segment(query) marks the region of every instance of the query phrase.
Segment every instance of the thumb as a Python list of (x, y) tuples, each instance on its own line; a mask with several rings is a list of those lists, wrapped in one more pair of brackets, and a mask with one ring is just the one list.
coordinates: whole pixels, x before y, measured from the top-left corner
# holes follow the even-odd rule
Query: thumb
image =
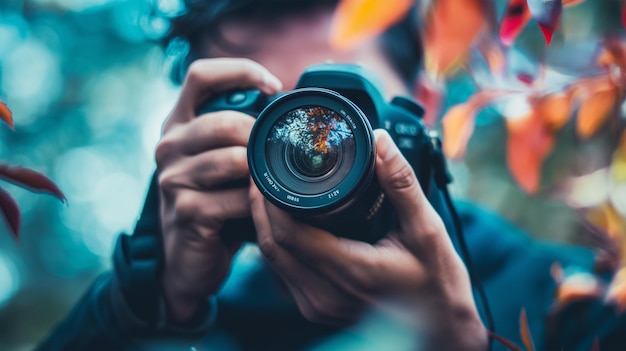
[(413, 169), (397, 147), (391, 137), (385, 130), (379, 129), (374, 131), (376, 137), (377, 149), (376, 170), (378, 179), (385, 195), (391, 202), (397, 215), (403, 233), (407, 236), (424, 238), (425, 237), (439, 236), (446, 231), (441, 219), (424, 194)]
[(386, 196), (393, 204), (400, 217), (413, 217), (423, 202), (427, 202), (413, 169), (395, 144), (388, 132), (382, 129), (378, 129), (374, 131), (376, 139), (377, 155), (376, 166), (376, 170), (379, 182)]

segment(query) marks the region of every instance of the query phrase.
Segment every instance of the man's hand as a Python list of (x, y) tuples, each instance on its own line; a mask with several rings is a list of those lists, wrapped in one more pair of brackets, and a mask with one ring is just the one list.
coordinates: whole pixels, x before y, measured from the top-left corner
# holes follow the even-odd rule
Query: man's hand
[(211, 59), (197, 61), (192, 64), (184, 81), (179, 99), (164, 126), (162, 139), (156, 148), (161, 204), (161, 218), (165, 255), (165, 266), (162, 282), (169, 313), (174, 322), (183, 322), (193, 316), (201, 301), (217, 291), (229, 270), (232, 257), (239, 247), (239, 243), (224, 243), (218, 234), (226, 220), (251, 216), (247, 188), (224, 189), (224, 184), (234, 180), (248, 178), (246, 147), (254, 120), (251, 116), (232, 111), (210, 113), (196, 118), (196, 111), (212, 94), (235, 88), (257, 88), (266, 94), (276, 94), (281, 88), (281, 83), (263, 67), (249, 60), (237, 59)]
[(412, 313), (410, 317), (420, 325), (430, 348), (438, 350), (486, 350), (487, 336), (473, 301), (469, 276), (461, 260), (455, 251), (441, 219), (423, 193), (413, 170), (385, 131), (376, 130), (378, 155), (376, 162), (377, 175), (386, 197), (395, 208), (401, 228), (391, 233), (374, 245), (337, 237), (325, 231), (298, 222), (265, 200), (256, 187), (251, 187), (250, 193), (253, 217), (257, 231), (258, 244), (267, 260), (285, 281), (304, 316), (314, 322), (344, 325), (356, 320), (364, 309), (388, 299), (402, 303)]

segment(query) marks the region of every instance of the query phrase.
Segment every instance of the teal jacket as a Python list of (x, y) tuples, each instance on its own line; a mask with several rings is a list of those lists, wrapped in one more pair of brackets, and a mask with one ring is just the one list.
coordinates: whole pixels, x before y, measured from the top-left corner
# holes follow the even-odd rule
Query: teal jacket
[[(133, 235), (121, 235), (114, 251), (114, 270), (99, 277), (71, 312), (38, 346), (38, 350), (372, 350), (406, 350), (415, 347), (406, 341), (419, 340), (417, 334), (381, 317), (372, 316), (362, 325), (343, 330), (309, 322), (302, 317), (288, 293), (251, 244), (235, 258), (231, 274), (218, 295), (208, 300), (188, 325), (168, 325), (158, 281), (162, 254), (161, 250), (156, 186), (152, 184), (144, 210)], [(590, 351), (595, 337), (600, 341), (602, 351), (626, 350), (626, 319), (616, 314), (614, 308), (592, 300), (578, 302), (554, 313), (555, 282), (550, 273), (550, 267), (555, 262), (592, 271), (593, 253), (586, 248), (553, 244), (534, 240), (497, 215), (466, 202), (457, 202), (456, 206), (474, 264), (475, 272), (484, 285), (495, 323), (496, 333), (520, 345), (519, 318), (522, 308), (526, 311), (536, 350), (555, 351), (563, 350)], [(507, 350), (495, 341), (492, 350)], [(481, 303), (477, 300), (478, 310), (485, 311)]]

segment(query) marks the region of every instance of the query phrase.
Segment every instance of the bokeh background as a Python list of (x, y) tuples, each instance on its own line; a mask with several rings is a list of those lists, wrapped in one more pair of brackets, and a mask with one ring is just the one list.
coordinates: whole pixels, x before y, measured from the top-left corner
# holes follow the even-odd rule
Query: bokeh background
[[(68, 204), (64, 205), (56, 199), (2, 183), (16, 199), (22, 209), (23, 223), (20, 243), (14, 242), (4, 224), (0, 224), (0, 350), (30, 350), (69, 310), (97, 275), (110, 267), (110, 257), (114, 240), (120, 232), (131, 231), (140, 210), (149, 179), (154, 169), (153, 151), (159, 137), (161, 125), (176, 97), (177, 89), (168, 79), (171, 58), (153, 40), (167, 29), (167, 21), (147, 15), (155, 5), (162, 14), (174, 14), (182, 8), (178, 0), (149, 1), (113, 0), (0, 0), (0, 98), (12, 108), (16, 131), (0, 124), (0, 162), (32, 168), (51, 177), (67, 196)], [(456, 180), (452, 188), (456, 197), (468, 199), (499, 212), (535, 237), (565, 243), (591, 245), (579, 215), (548, 190), (530, 197), (515, 185), (506, 167), (504, 146), (506, 135), (503, 121), (492, 109), (480, 114), (465, 160), (450, 164)], [(563, 57), (562, 47), (576, 47), (574, 60), (588, 60), (596, 49), (601, 36), (620, 28), (619, 1), (587, 1), (565, 12), (551, 49), (555, 60)], [(549, 158), (544, 169), (544, 185), (558, 189), (558, 180), (569, 174), (583, 174), (606, 165), (616, 138), (608, 124), (593, 140), (581, 142), (569, 126), (560, 134), (556, 152)], [(531, 67), (545, 54), (545, 44), (537, 27), (530, 25), (516, 43), (517, 63)], [(447, 87), (446, 105), (462, 102), (476, 89), (468, 74), (459, 73)], [(496, 1), (500, 15), (507, 2)]]

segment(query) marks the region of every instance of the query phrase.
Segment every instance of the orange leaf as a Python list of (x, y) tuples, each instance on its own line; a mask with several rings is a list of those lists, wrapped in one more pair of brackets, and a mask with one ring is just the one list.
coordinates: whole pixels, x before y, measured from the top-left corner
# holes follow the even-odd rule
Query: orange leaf
[(606, 40), (606, 41), (602, 50), (598, 56), (597, 61), (598, 65), (605, 68), (610, 70), (610, 67), (615, 65), (619, 67), (624, 71), (626, 68), (626, 45), (620, 40), (616, 38), (610, 38)]
[(8, 107), (4, 102), (0, 100), (0, 120), (2, 120), (8, 124), (11, 128), (14, 128), (14, 121), (13, 123), (12, 113)]
[(585, 1), (586, 0), (562, 0), (562, 5), (565, 7), (571, 7), (579, 4)]
[[(622, 218), (620, 214), (611, 202), (607, 201), (598, 207), (594, 208), (585, 215), (585, 218), (589, 223), (608, 235), (611, 239), (615, 240), (617, 244), (626, 244), (626, 219)], [(623, 246), (623, 254), (626, 255), (626, 246)], [(622, 258), (626, 259), (626, 257)]]
[(522, 349), (511, 341), (497, 334), (496, 334), (489, 330), (487, 330), (488, 335), (492, 338), (498, 341), (510, 350), (513, 351), (523, 351)]
[(554, 137), (544, 126), (541, 120), (533, 112), (529, 116), (513, 119), (507, 119), (508, 140), (507, 141), (507, 160), (508, 166), (514, 178), (520, 187), (530, 194), (534, 193), (538, 190), (540, 181), (541, 166), (544, 159), (553, 148), (554, 141)]
[(555, 295), (555, 298), (558, 303), (563, 305), (577, 301), (596, 298), (602, 294), (602, 290), (597, 279), (592, 274), (584, 272), (579, 272), (564, 278), (558, 283)]
[(626, 129), (622, 135), (618, 147), (614, 153), (612, 159), (610, 170), (613, 177), (617, 182), (626, 182)]
[(618, 95), (618, 91), (616, 87), (612, 87), (612, 89), (606, 90), (601, 90), (596, 92), (592, 95), (581, 101), (577, 117), (577, 131), (580, 136), (587, 139), (595, 133), (613, 110), (617, 101)]
[(450, 74), (456, 70), (481, 32), (488, 25), (484, 5), (481, 0), (433, 0), (427, 14), (423, 35), (424, 41), (425, 63), (426, 70), (435, 75)]
[(501, 23), (499, 35), (502, 43), (508, 46), (512, 45), (517, 37), (532, 17), (527, 4), (527, 0), (510, 0)]
[(477, 111), (475, 106), (470, 103), (463, 103), (455, 106), (448, 110), (442, 121), (443, 135), (443, 149), (446, 156), (452, 159), (459, 159), (463, 157), (466, 151), (467, 144), (473, 132), (475, 119)]
[(570, 94), (551, 94), (543, 97), (537, 102), (537, 112), (547, 127), (554, 131), (561, 129), (567, 122), (571, 114), (571, 108), (572, 100)]
[(363, 42), (376, 36), (384, 31), (395, 23), (401, 20), (409, 10), (413, 4), (413, 0), (395, 0), (391, 3), (387, 0), (342, 0), (339, 4), (336, 10), (330, 32), (330, 44), (334, 49), (347, 51), (354, 48)]
[(520, 335), (524, 344), (525, 348), (526, 346), (527, 351), (535, 351), (534, 344), (533, 342), (531, 333), (529, 328), (527, 319), (526, 312), (524, 308), (522, 308), (520, 315)]

